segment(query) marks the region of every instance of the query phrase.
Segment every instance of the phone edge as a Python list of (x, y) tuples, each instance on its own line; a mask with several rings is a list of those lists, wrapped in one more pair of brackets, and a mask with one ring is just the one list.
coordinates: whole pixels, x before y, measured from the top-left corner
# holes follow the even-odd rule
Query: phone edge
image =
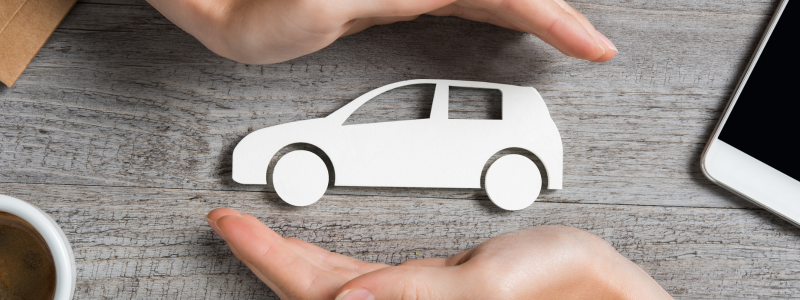
[(707, 156), (709, 149), (717, 138), (739, 96), (753, 69), (777, 24), (789, 0), (782, 0), (779, 4), (768, 25), (767, 29), (761, 38), (756, 49), (752, 55), (748, 63), (745, 71), (740, 77), (736, 85), (734, 92), (726, 105), (721, 117), (719, 118), (709, 139), (705, 146), (700, 159), (700, 165), (702, 174), (713, 183), (754, 204), (761, 208), (770, 212), (793, 225), (800, 227), (800, 222), (796, 221), (781, 213), (776, 211), (757, 200), (747, 196), (738, 190), (716, 179), (709, 171), (706, 166)]

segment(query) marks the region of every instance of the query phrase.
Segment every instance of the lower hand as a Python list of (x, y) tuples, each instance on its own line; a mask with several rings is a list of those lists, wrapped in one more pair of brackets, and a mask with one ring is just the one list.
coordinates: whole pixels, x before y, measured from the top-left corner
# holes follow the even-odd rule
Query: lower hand
[(651, 299), (672, 299), (669, 295), (639, 267), (622, 256), (601, 238), (574, 228), (562, 226), (539, 226), (501, 235), (488, 240), (474, 248), (449, 258), (430, 258), (407, 261), (397, 266), (364, 262), (339, 254), (333, 253), (297, 239), (283, 238), (252, 216), (224, 208), (212, 211), (207, 217), (209, 224), (227, 243), (235, 255), (243, 262), (282, 299), (325, 299), (350, 300), (389, 299)]
[(596, 62), (608, 61), (616, 55), (617, 49), (605, 36), (596, 30), (587, 19), (562, 0), (343, 0), (336, 1), (320, 0), (147, 0), (157, 9), (174, 23), (197, 38), (207, 47), (219, 55), (244, 63), (255, 64), (267, 64), (285, 61), (317, 51), (327, 46), (340, 37), (361, 31), (372, 26), (412, 20), (422, 14), (441, 16), (455, 16), (496, 25), (520, 31), (532, 33), (569, 56)]

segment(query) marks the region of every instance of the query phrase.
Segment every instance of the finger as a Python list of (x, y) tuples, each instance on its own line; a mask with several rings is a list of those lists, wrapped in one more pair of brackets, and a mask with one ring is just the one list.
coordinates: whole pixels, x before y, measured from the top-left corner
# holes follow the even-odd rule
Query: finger
[(215, 221), (221, 217), (225, 215), (237, 215), (241, 214), (237, 211), (233, 209), (229, 208), (218, 208), (213, 210), (207, 215), (207, 219), (209, 219)]
[(264, 275), (254, 266), (250, 263), (240, 258), (241, 256), (238, 250), (234, 247), (229, 246), (229, 247), (236, 257), (246, 265), (253, 273), (273, 291), (278, 295), (280, 299), (289, 299), (284, 292), (280, 290), (280, 288), (273, 283), (269, 278)]
[(334, 286), (331, 282), (321, 280), (315, 281), (321, 271), (304, 258), (293, 251), (279, 235), (261, 223), (257, 224), (240, 215), (226, 215), (219, 218), (215, 223), (226, 238), (227, 243), (236, 250), (240, 259), (259, 272), (290, 298), (313, 298), (312, 295), (338, 289), (338, 285)]
[(588, 19), (580, 13), (578, 12), (563, 0), (552, 0), (567, 12), (574, 16), (587, 30), (587, 31), (592, 32), (597, 29), (590, 23)]
[(417, 14), (415, 15), (406, 16), (390, 17), (380, 17), (372, 18), (374, 25), (385, 25), (393, 23), (398, 22), (412, 21), (416, 19), (421, 15)]
[(337, 253), (334, 253), (312, 244), (296, 238), (286, 238), (285, 240), (289, 243), (301, 248), (310, 256), (314, 256), (322, 263), (331, 267), (336, 268), (346, 269), (354, 272), (358, 275), (371, 272), (389, 266), (385, 264), (375, 263), (369, 263)]
[[(266, 229), (263, 234), (266, 234), (277, 240), (283, 241), (292, 251), (312, 262), (312, 264), (318, 264), (320, 261), (320, 259), (315, 259), (315, 254), (310, 252), (294, 243), (290, 243), (289, 239), (284, 238), (272, 230), (261, 222), (260, 220), (253, 216), (248, 214), (238, 214), (254, 226), (259, 228)], [(320, 250), (325, 251), (324, 249), (319, 248)], [(310, 246), (317, 247), (312, 245)]]
[(472, 249), (462, 252), (446, 259), (445, 264), (447, 266), (456, 266), (461, 265), (469, 261), (472, 257), (475, 251), (475, 248), (472, 248)]
[(451, 4), (436, 10), (426, 13), (435, 16), (454, 16), (474, 21), (493, 24), (502, 27), (518, 31), (523, 31), (516, 26), (501, 18), (495, 14), (481, 9), (469, 8), (455, 4)]
[(375, 24), (372, 19), (373, 18), (360, 18), (362, 19), (357, 19), (353, 20), (345, 32), (341, 34), (342, 37), (350, 35), (356, 33), (360, 32), (374, 25), (376, 25)]
[(583, 25), (585, 29), (591, 33), (594, 32), (597, 41), (598, 39), (604, 46), (606, 50), (612, 50), (605, 53), (605, 54), (595, 61), (605, 61), (609, 60), (615, 56), (618, 52), (616, 46), (603, 34), (598, 31), (585, 16), (577, 11), (569, 5), (563, 0), (553, 0), (566, 11), (571, 14)]
[(460, 267), (431, 267), (397, 266), (386, 268), (360, 276), (346, 283), (339, 291), (336, 300), (398, 299), (422, 299), (433, 300), (456, 299), (486, 299), (491, 298), (472, 288), (478, 283), (475, 277), (461, 272)]
[(502, 17), (523, 30), (534, 34), (563, 53), (580, 59), (593, 60), (597, 59), (604, 55), (606, 51), (598, 42), (592, 32), (587, 31), (579, 20), (552, 0), (507, 0), (500, 3), (498, 7), (490, 9)]
[(593, 61), (600, 59), (605, 55), (606, 49), (595, 36), (595, 32), (591, 32), (584, 27), (578, 19), (555, 2), (551, 0), (475, 0), (474, 5), (495, 14), (500, 18), (523, 31), (532, 33), (565, 54), (578, 58)]
[(296, 238), (283, 238), (263, 224), (260, 220), (249, 214), (242, 214), (242, 216), (256, 226), (263, 227), (269, 231), (266, 233), (284, 241), (286, 246), (294, 252), (307, 260), (313, 265), (317, 267), (332, 268), (339, 268), (357, 272), (358, 275), (389, 266), (384, 264), (368, 263), (343, 255), (331, 252), (320, 247)]
[[(332, 269), (344, 269), (350, 271), (339, 275), (345, 275), (348, 280), (362, 274), (374, 271), (378, 269), (388, 267), (388, 265), (376, 263), (368, 263), (343, 255), (331, 252), (310, 243), (294, 238), (284, 238), (265, 225), (258, 219), (252, 215), (239, 213), (231, 209), (218, 209), (209, 214), (208, 219), (217, 219), (221, 216), (230, 215), (240, 216), (263, 233), (275, 240), (280, 241), (290, 250), (299, 256), (305, 259), (312, 265), (317, 268)], [(229, 242), (229, 246), (239, 258), (247, 263), (246, 258), (239, 256), (235, 250), (237, 245)]]
[(206, 220), (209, 225), (217, 235), (224, 239), (225, 238), (222, 234), (217, 227), (215, 223), (220, 217), (227, 215), (241, 215), (238, 211), (228, 208), (219, 208), (213, 210), (206, 216)]
[(286, 243), (294, 246), (310, 256), (314, 257), (320, 261), (325, 260), (331, 252), (312, 244), (306, 242), (296, 238), (285, 238)]
[(423, 259), (415, 259), (406, 261), (400, 264), (400, 266), (426, 267), (446, 267), (446, 259), (442, 258), (425, 258)]
[(370, 18), (379, 17), (391, 17), (414, 16), (423, 14), (450, 4), (457, 0), (351, 0), (344, 3), (336, 2), (336, 5), (344, 8), (350, 19)]
[(410, 21), (414, 20), (420, 16), (418, 15), (411, 15), (409, 16), (387, 17), (363, 18), (354, 20), (350, 26), (341, 36), (347, 36), (364, 30), (372, 26), (377, 25), (384, 25), (393, 23), (397, 22)]
[[(241, 259), (241, 256), (236, 248), (232, 245), (228, 245), (231, 250), (237, 258), (241, 261), (261, 280), (266, 284), (282, 299), (287, 299), (282, 291), (272, 282), (257, 269), (255, 268), (249, 263)], [(230, 215), (241, 215), (238, 211), (228, 208), (219, 208), (212, 211), (205, 217), (210, 226), (220, 237), (224, 238), (215, 223), (217, 220), (223, 216)]]

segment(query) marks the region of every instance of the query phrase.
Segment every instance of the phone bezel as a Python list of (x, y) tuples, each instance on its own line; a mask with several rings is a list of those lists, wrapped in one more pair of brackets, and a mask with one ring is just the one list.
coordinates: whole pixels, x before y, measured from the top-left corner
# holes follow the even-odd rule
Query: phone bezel
[(748, 79), (782, 14), (789, 0), (783, 0), (779, 5), (746, 69), (725, 109), (722, 117), (718, 122), (701, 158), (701, 167), (703, 174), (713, 182), (758, 205), (772, 212), (797, 226), (800, 226), (800, 182), (718, 139), (719, 134), (726, 122)]

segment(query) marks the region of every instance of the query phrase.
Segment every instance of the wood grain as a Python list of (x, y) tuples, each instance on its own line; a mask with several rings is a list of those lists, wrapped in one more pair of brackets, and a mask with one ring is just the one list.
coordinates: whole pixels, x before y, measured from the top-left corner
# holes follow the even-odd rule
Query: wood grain
[(204, 298), (232, 299), (274, 297), (231, 253), (205, 222), (204, 215), (213, 208), (227, 206), (256, 216), (282, 235), (306, 240), (329, 250), (374, 262), (396, 264), (411, 258), (451, 256), (496, 235), (536, 225), (559, 224), (574, 226), (599, 235), (649, 273), (676, 298), (714, 298), (793, 297), (800, 294), (799, 276), (796, 271), (800, 266), (800, 230), (765, 211), (756, 209), (705, 208), (565, 203), (535, 203), (528, 209), (517, 212), (502, 211), (486, 200), (454, 200), (427, 198), (328, 195), (311, 207), (295, 208), (282, 203), (273, 193), (169, 189), (48, 185), (0, 184), (0, 188), (13, 196), (29, 200), (49, 212), (66, 232), (74, 249), (78, 265), (78, 299), (113, 298)]
[[(203, 215), (215, 207), (230, 206), (255, 214), (282, 234), (305, 239), (329, 249), (370, 261), (397, 263), (409, 258), (452, 255), (503, 232), (540, 224), (566, 224), (600, 235), (656, 278), (675, 298), (786, 298), (798, 296), (798, 230), (709, 182), (699, 171), (700, 153), (778, 1), (725, 1), (582, 0), (569, 2), (617, 45), (621, 52), (610, 63), (594, 64), (566, 57), (533, 36), (461, 19), (422, 16), (416, 21), (377, 27), (341, 39), (322, 51), (283, 63), (263, 66), (241, 64), (216, 56), (141, 0), (80, 0), (13, 88), (0, 87), (0, 192), (34, 202), (54, 215), (75, 247), (79, 265), (78, 299), (122, 298), (245, 299), (275, 296), (245, 269), (203, 223)], [(476, 80), (536, 87), (544, 98), (564, 140), (564, 190), (544, 192), (530, 209), (510, 214), (497, 211), (481, 190), (349, 188), (331, 188), (319, 204), (299, 210), (280, 204), (269, 187), (237, 185), (230, 178), (230, 155), (238, 140), (253, 130), (293, 121), (323, 117), (367, 91), (392, 82), (415, 78)], [(409, 106), (399, 100), (375, 110), (374, 118)], [(479, 108), (468, 102), (453, 102), (450, 108), (466, 114)]]
[[(68, 17), (14, 89), (2, 90), (2, 156), (12, 171), (0, 174), (0, 181), (233, 190), (261, 190), (257, 187), (236, 185), (230, 179), (230, 152), (236, 142), (250, 131), (291, 121), (322, 117), (369, 90), (391, 82), (412, 78), (441, 78), (466, 79), (534, 86), (542, 92), (565, 141), (565, 190), (543, 198), (547, 201), (579, 201), (597, 203), (635, 203), (737, 207), (747, 205), (704, 180), (697, 166), (700, 151), (767, 16), (698, 11), (631, 8), (625, 5), (577, 4), (617, 44), (622, 52), (611, 63), (595, 64), (567, 58), (534, 37), (488, 25), (451, 18), (424, 17), (414, 22), (373, 28), (361, 34), (350, 36), (319, 52), (281, 64), (262, 66), (241, 65), (216, 56), (146, 5), (109, 5), (81, 2)], [(440, 197), (481, 197), (470, 191), (439, 192)], [(372, 194), (430, 195), (425, 192), (377, 190)], [(355, 190), (332, 190), (331, 193), (361, 193)]]

